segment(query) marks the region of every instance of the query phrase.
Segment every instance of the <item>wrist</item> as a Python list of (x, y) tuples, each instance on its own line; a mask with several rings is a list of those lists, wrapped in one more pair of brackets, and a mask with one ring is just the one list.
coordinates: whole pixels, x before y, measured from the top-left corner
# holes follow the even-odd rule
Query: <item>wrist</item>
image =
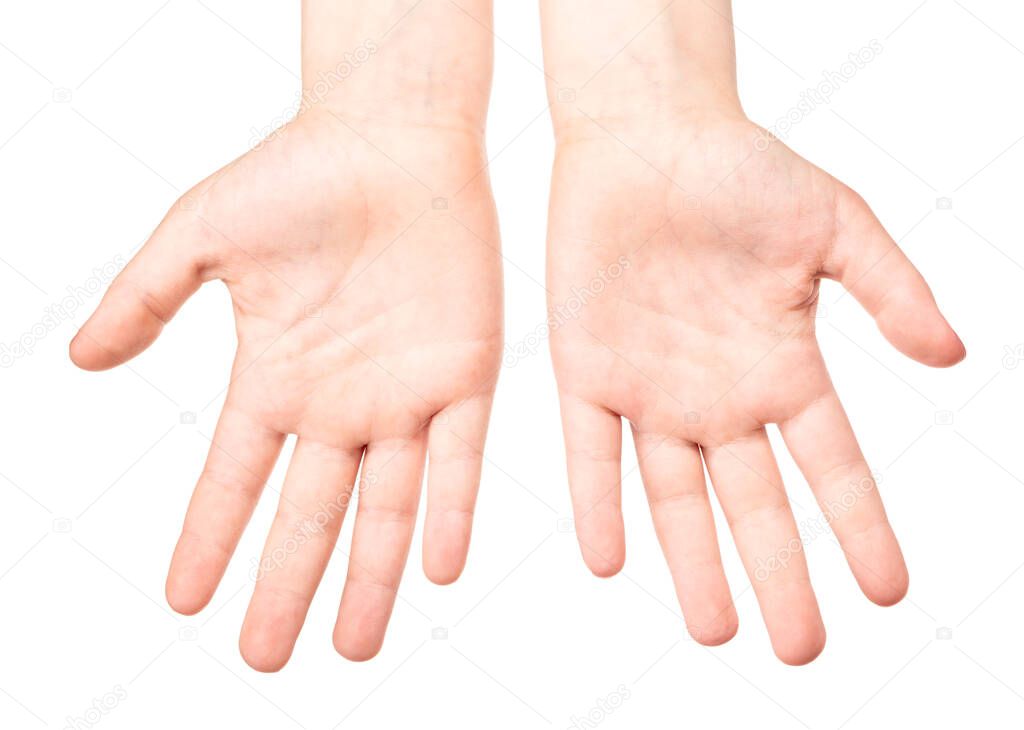
[(632, 0), (629, 4), (611, 0), (544, 0), (542, 6), (548, 88), (556, 137), (560, 143), (606, 136), (623, 131), (656, 133), (682, 123), (698, 123), (707, 119), (746, 119), (737, 95), (734, 39), (729, 0), (678, 0), (667, 7), (662, 0)]
[(473, 136), (483, 136), (492, 75), (493, 37), (490, 31), (492, 0), (461, 0), (458, 7), (444, 0), (388, 0), (369, 4), (352, 0), (302, 0), (302, 94), (300, 113), (323, 111), (353, 122), (364, 120), (378, 127), (435, 128)]

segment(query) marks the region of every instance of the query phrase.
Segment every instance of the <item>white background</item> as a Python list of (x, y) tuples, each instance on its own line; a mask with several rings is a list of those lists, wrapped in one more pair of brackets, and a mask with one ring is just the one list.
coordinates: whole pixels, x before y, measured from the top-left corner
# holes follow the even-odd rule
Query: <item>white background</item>
[[(268, 491), (212, 604), (192, 619), (171, 614), (162, 597), (165, 569), (216, 419), (234, 347), (227, 291), (212, 284), (189, 302), (155, 347), (125, 368), (102, 374), (78, 373), (66, 358), (67, 342), (98, 296), (0, 373), (0, 727), (63, 727), (109, 692), (122, 697), (98, 722), (103, 727), (391, 728), (404, 723), (496, 728), (572, 727), (612, 692), (629, 693), (604, 727), (740, 727), (1019, 726), (1024, 712), (1024, 589), (1022, 408), (1024, 393), (1024, 249), (1020, 224), (1024, 121), (1024, 10), (996, 0), (738, 1), (736, 10), (742, 95), (749, 115), (768, 126), (849, 54), (877, 38), (885, 51), (788, 136), (790, 145), (861, 191), (925, 274), (969, 350), (968, 360), (950, 371), (931, 371), (894, 353), (852, 299), (826, 284), (819, 334), (835, 380), (881, 487), (911, 570), (911, 594), (894, 609), (876, 608), (861, 596), (831, 535), (813, 540), (806, 549), (830, 639), (823, 655), (808, 668), (787, 668), (774, 659), (747, 579), (722, 524), (724, 560), (740, 613), (740, 634), (713, 651), (687, 640), (670, 580), (651, 527), (631, 447), (625, 449), (628, 560), (623, 574), (605, 582), (589, 576), (560, 520), (570, 513), (554, 384), (546, 349), (504, 371), (495, 408), (470, 560), (465, 576), (451, 588), (434, 587), (421, 575), (418, 538), (383, 651), (372, 663), (351, 664), (334, 653), (330, 639), (345, 568), (340, 554), (329, 568), (290, 664), (279, 675), (258, 675), (241, 662), (236, 639), (251, 588), (249, 562), (258, 555), (276, 505)], [(225, 0), (46, 1), (0, 5), (0, 343), (14, 343), (96, 268), (133, 252), (181, 191), (245, 150), (252, 135), (294, 104), (298, 87), (298, 4)], [(545, 319), (543, 272), (547, 179), (553, 148), (544, 95), (536, 2), (498, 0), (497, 65), (489, 137), (506, 254), (507, 340), (520, 341)], [(779, 457), (800, 522), (815, 519), (806, 485), (781, 447)], [(186, 411), (199, 413), (195, 426), (179, 422)]]

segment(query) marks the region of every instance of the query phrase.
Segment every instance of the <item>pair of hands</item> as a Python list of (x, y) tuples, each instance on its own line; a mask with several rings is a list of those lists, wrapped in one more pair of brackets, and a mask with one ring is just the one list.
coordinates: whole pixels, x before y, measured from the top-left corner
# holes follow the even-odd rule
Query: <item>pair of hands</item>
[[(141, 252), (128, 264), (70, 346), (73, 362), (90, 371), (117, 366), (145, 349), (190, 295), (213, 278), (226, 282), (234, 304), (238, 347), (227, 398), (171, 564), (166, 595), (173, 609), (191, 615), (210, 601), (288, 434), (298, 437), (241, 635), (241, 654), (254, 669), (273, 671), (285, 665), (335, 544), (348, 502), (356, 498), (355, 529), (333, 643), (344, 657), (363, 661), (379, 652), (411, 543), (425, 465), (429, 461), (423, 564), (428, 578), (441, 585), (456, 580), (465, 563), (489, 413), (502, 355), (501, 257), (482, 136), (451, 127), (392, 124), (386, 151), (370, 140), (372, 126), (318, 107), (305, 112), (268, 142), (199, 184), (175, 205)], [(823, 648), (824, 630), (793, 519), (764, 428), (775, 422), (827, 515), (862, 589), (876, 604), (895, 604), (907, 591), (907, 569), (862, 455), (826, 371), (813, 332), (819, 279), (836, 278), (864, 305), (896, 348), (928, 365), (951, 365), (964, 357), (964, 347), (943, 318), (924, 282), (857, 194), (777, 142), (759, 146), (760, 130), (740, 114), (664, 114), (635, 130), (594, 117), (588, 133), (560, 135), (550, 210), (548, 285), (552, 312), (614, 264), (617, 273), (578, 313), (552, 330), (551, 344), (560, 394), (576, 526), (584, 560), (597, 575), (612, 575), (624, 565), (624, 542), (620, 498), (621, 419), (630, 421), (655, 524), (691, 635), (709, 646), (732, 638), (738, 623), (722, 567), (704, 475), (705, 464), (754, 586), (776, 654), (788, 664), (810, 662)]]

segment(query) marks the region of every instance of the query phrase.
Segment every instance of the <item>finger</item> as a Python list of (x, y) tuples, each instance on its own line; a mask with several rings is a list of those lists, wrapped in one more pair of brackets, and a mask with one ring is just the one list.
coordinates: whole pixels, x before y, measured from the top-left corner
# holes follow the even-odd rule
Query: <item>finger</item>
[(634, 433), (641, 475), (646, 489), (656, 532), (670, 569), (689, 632), (699, 642), (706, 645), (719, 645), (731, 639), (736, 633), (738, 621), (721, 561), (714, 520), (704, 478), (704, 468), (699, 449), (694, 443)]
[(217, 426), (207, 460), (189, 505), (181, 535), (173, 555), (166, 585), (167, 600), (174, 610), (189, 615), (198, 612), (208, 603), (221, 579), (243, 531), (251, 516), (263, 487), (271, 472), (284, 440), (284, 436), (267, 428), (233, 405), (230, 394)]
[(202, 283), (206, 262), (199, 255), (190, 218), (175, 211), (170, 212), (142, 249), (115, 279), (96, 310), (70, 343), (70, 357), (76, 365), (87, 370), (102, 370), (116, 366), (134, 357), (147, 348), (157, 337), (164, 326)]
[(601, 577), (608, 577), (620, 572), (625, 560), (625, 544), (621, 500), (621, 417), (604, 408), (581, 400), (564, 392), (561, 397), (561, 409), (566, 450), (569, 484), (573, 504), (575, 527), (585, 563), (594, 574)]
[(423, 541), (423, 567), (428, 579), (437, 584), (450, 584), (458, 578), (465, 566), (470, 540), (473, 515), (482, 469), (483, 451), (491, 405), (491, 395), (477, 397), (446, 409), (434, 417), (430, 426), (428, 439), (429, 463), (427, 492), (428, 496)]
[(941, 313), (925, 280), (889, 235), (862, 198), (845, 186), (838, 202), (839, 227), (833, 251), (824, 273), (838, 279), (855, 297), (875, 319), (884, 336), (899, 350), (913, 359), (931, 366), (950, 366), (962, 360), (966, 352), (963, 344)]
[(836, 535), (859, 585), (869, 599), (881, 605), (892, 605), (904, 597), (908, 587), (908, 574), (901, 550), (888, 520), (880, 495), (839, 399), (834, 391), (825, 397), (815, 401), (797, 415), (780, 424), (780, 430), (792, 455), (811, 487), (826, 519)]
[(363, 449), (343, 449), (300, 438), (297, 442), (284, 484), (278, 509), (256, 575), (256, 587), (241, 631), (240, 648), (247, 664), (260, 671), (277, 671), (287, 662), (335, 545), (353, 489)]
[(753, 585), (776, 655), (787, 664), (804, 664), (814, 659), (824, 647), (825, 632), (814, 593), (811, 587), (805, 558), (795, 522), (766, 433), (761, 429), (745, 439), (725, 445), (703, 449), (710, 476), (731, 528), (739, 553)]
[(425, 431), (410, 439), (376, 442), (367, 446), (361, 482), (365, 485), (360, 493), (347, 577), (334, 633), (334, 644), (339, 653), (353, 661), (367, 660), (376, 655), (380, 649), (393, 607), (412, 538), (423, 474), (427, 438)]

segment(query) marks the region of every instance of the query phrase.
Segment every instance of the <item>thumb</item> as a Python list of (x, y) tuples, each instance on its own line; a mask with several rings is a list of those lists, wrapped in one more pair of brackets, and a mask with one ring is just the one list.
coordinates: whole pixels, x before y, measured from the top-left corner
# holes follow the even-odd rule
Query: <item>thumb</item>
[(114, 280), (97, 309), (70, 343), (70, 357), (78, 367), (88, 370), (104, 370), (121, 364), (145, 350), (157, 337), (164, 326), (202, 283), (203, 263), (195, 253), (198, 249), (194, 236), (194, 216), (181, 214), (180, 203), (166, 217), (141, 250)]
[(886, 231), (864, 200), (848, 187), (842, 186), (837, 208), (838, 227), (833, 249), (825, 268), (826, 275), (838, 280), (874, 318), (880, 330), (889, 342), (906, 355), (924, 364), (936, 367), (947, 367), (960, 362), (966, 355), (965, 346), (940, 312), (930, 289), (922, 276)]

